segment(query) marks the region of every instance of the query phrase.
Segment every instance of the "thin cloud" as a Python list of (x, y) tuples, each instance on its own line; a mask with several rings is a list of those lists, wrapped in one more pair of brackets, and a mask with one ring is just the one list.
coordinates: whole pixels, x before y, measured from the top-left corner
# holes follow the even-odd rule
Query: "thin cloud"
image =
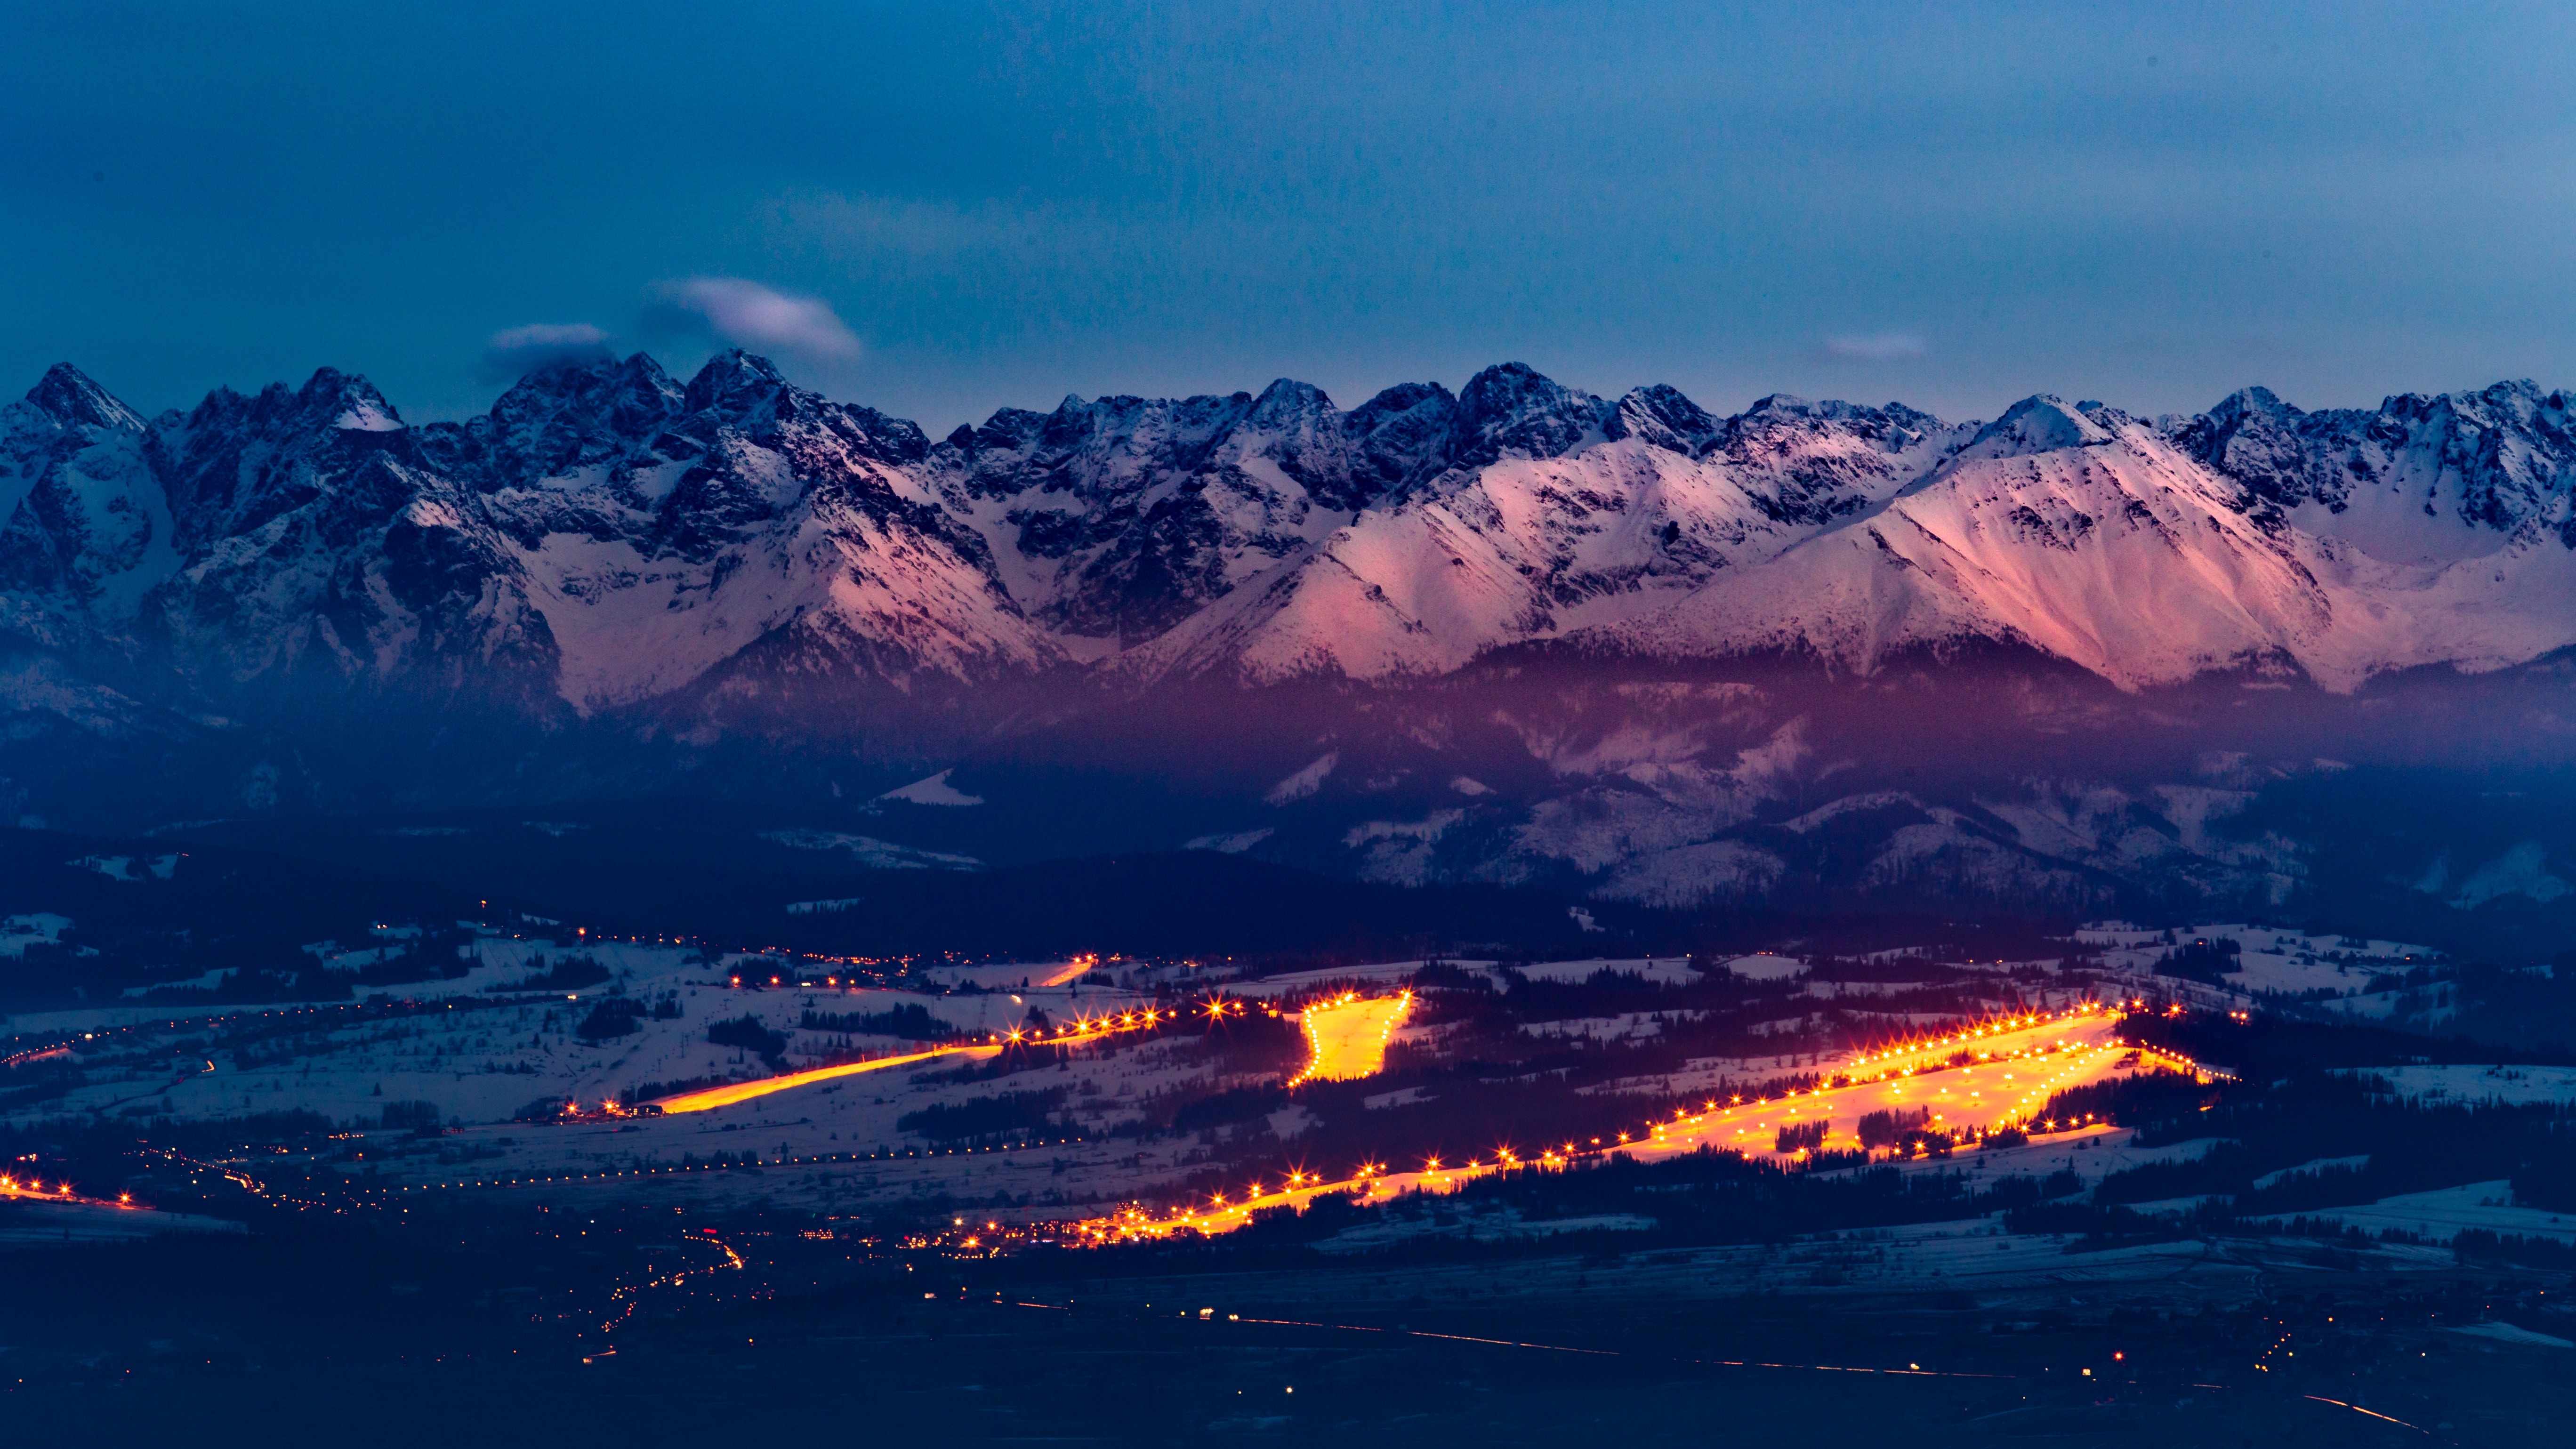
[(726, 277), (694, 277), (664, 284), (646, 320), (661, 329), (704, 334), (723, 344), (769, 355), (823, 364), (853, 361), (863, 350), (856, 334), (822, 300), (783, 293), (746, 279)]
[(1828, 356), (1843, 360), (1883, 363), (1906, 360), (1924, 355), (1929, 346), (1921, 335), (1907, 331), (1829, 337), (1824, 344)]
[(609, 334), (592, 324), (570, 324), (532, 324), (500, 331), (487, 339), (482, 362), (483, 371), (490, 380), (513, 381), (537, 370), (561, 363), (585, 363), (609, 358)]

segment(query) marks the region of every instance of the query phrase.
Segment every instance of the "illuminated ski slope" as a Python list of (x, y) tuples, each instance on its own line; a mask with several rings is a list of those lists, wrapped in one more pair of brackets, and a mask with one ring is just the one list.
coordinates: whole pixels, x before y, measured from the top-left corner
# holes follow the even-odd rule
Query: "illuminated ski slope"
[(1409, 990), (1394, 997), (1366, 999), (1353, 992), (1307, 1006), (1298, 1016), (1310, 1050), (1307, 1066), (1288, 1082), (1289, 1087), (1309, 1080), (1336, 1081), (1375, 1076), (1383, 1067), (1388, 1043), (1411, 1009), (1413, 998)]
[(2053, 1095), (2136, 1070), (2203, 1071), (2196, 1064), (2120, 1041), (2116, 1016), (2095, 1003), (2068, 1012), (2018, 1017), (1853, 1057), (1833, 1069), (1850, 1083), (1748, 1102), (1703, 1100), (1697, 1112), (1678, 1108), (1673, 1117), (1603, 1138), (1553, 1144), (1501, 1145), (1460, 1165), (1430, 1158), (1419, 1169), (1390, 1173), (1384, 1164), (1362, 1164), (1345, 1178), (1297, 1171), (1272, 1187), (1257, 1183), (1241, 1195), (1223, 1194), (1157, 1219), (1140, 1207), (1076, 1226), (1091, 1241), (1163, 1236), (1182, 1229), (1219, 1233), (1243, 1225), (1260, 1210), (1282, 1206), (1303, 1207), (1321, 1193), (1355, 1193), (1361, 1202), (1384, 1202), (1408, 1192), (1448, 1193), (1481, 1176), (1534, 1167), (1548, 1169), (1615, 1152), (1650, 1159), (1707, 1148), (1773, 1156), (1779, 1129), (1825, 1121), (1827, 1149), (1858, 1147), (1857, 1118), (1872, 1111), (1925, 1111), (1927, 1128), (1969, 1141), (2012, 1126), (2036, 1135), (2089, 1130), (2088, 1120), (2032, 1120)]
[(988, 1058), (1002, 1053), (1001, 1045), (945, 1046), (922, 1051), (819, 1068), (759, 1080), (735, 1083), (680, 1094), (649, 1104), (668, 1114), (710, 1110), (838, 1078), (915, 1064), (951, 1055)]
[(981, 1043), (950, 1044), (909, 1053), (823, 1067), (751, 1081), (726, 1084), (678, 1094), (649, 1103), (666, 1115), (715, 1109), (848, 1076), (917, 1064), (950, 1055), (985, 1060), (999, 1055), (1013, 1045), (1078, 1046), (1121, 1032), (1147, 1029), (1169, 1020), (1173, 1013), (1148, 1009), (1083, 1020), (1049, 1033), (1026, 1034), (1017, 1030)]

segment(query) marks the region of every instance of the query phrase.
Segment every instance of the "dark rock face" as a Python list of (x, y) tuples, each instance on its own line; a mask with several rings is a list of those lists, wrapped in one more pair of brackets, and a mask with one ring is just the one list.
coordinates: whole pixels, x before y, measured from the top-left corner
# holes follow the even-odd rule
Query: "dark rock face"
[(48, 646), (117, 652), (123, 641), (92, 623), (101, 608), (113, 611), (119, 580), (152, 566), (170, 547), (171, 524), (164, 503), (150, 483), (147, 423), (68, 364), (55, 366), (20, 403), (0, 410), (0, 498), (14, 499), (0, 525), (0, 629)]
[(2357, 495), (2384, 489), (2430, 516), (2451, 518), (2500, 532), (2543, 531), (2576, 548), (2576, 514), (2570, 514), (2570, 480), (2576, 480), (2576, 421), (2569, 395), (2522, 381), (2499, 383), (2473, 393), (2391, 396), (2377, 411), (2333, 410), (2303, 413), (2259, 386), (2242, 390), (2174, 429), (2175, 441), (2203, 463), (2241, 483), (2254, 495), (2288, 509), (2313, 502), (2338, 515), (2355, 505)]
[(1611, 414), (1610, 406), (1580, 391), (1567, 389), (1521, 363), (1507, 363), (1480, 371), (1459, 395), (1450, 467), (1469, 467), (1492, 462), (1507, 454), (1536, 458), (1554, 457), (1576, 450), (1590, 434), (1604, 433)]
[(1897, 403), (1874, 409), (1841, 402), (1816, 403), (1776, 394), (1760, 400), (1744, 414), (1713, 425), (1701, 450), (1741, 470), (1771, 479), (1771, 489), (1755, 496), (1755, 503), (1777, 521), (1814, 526), (1860, 510), (1912, 467), (1905, 459), (1928, 446), (1947, 429), (1939, 419)]

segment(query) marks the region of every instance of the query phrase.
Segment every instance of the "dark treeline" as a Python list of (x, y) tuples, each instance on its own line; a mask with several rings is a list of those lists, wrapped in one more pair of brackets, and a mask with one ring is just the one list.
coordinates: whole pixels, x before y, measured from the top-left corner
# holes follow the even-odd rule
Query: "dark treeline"
[(2494, 1042), (2457, 1033), (2435, 1036), (2366, 1024), (2304, 1020), (2274, 1012), (2256, 1012), (2243, 1022), (2205, 1011), (2169, 1018), (2149, 1014), (2130, 1017), (2125, 1029), (2131, 1038), (2227, 1069), (2248, 1081), (2303, 1070), (2433, 1064), (2576, 1063), (2576, 1051), (2555, 1042), (2520, 1043)]
[(800, 1028), (811, 1031), (892, 1037), (912, 1041), (930, 1042), (943, 1041), (965, 1033), (934, 1016), (918, 1003), (905, 1003), (890, 1010), (868, 1013), (841, 1013), (807, 1010), (800, 1017)]
[[(0, 829), (0, 915), (50, 913), (71, 919), (56, 940), (31, 943), (0, 983), (0, 1011), (32, 1010), (116, 1000), (125, 990), (162, 988), (151, 1000), (182, 1006), (346, 999), (372, 988), (460, 976), (471, 964), (456, 949), (473, 938), (455, 922), (481, 913), (477, 898), (450, 888), (374, 875), (337, 864), (159, 839), (99, 839), (37, 830)], [(335, 968), (304, 948), (326, 940), (345, 950), (378, 949), (379, 959)], [(377, 926), (406, 922), (419, 933), (379, 937)], [(174, 986), (219, 971), (228, 973), (212, 987)]]
[(790, 1039), (788, 1035), (771, 1029), (756, 1015), (747, 1013), (741, 1017), (717, 1021), (707, 1027), (706, 1038), (710, 1044), (733, 1047), (754, 1054), (775, 1068), (783, 1064), (784, 1053)]
[[(2195, 1159), (2138, 1166), (2106, 1177), (2094, 1194), (2098, 1203), (2125, 1204), (2199, 1195), (2228, 1195), (2237, 1216), (2270, 1215), (2368, 1203), (2381, 1198), (2483, 1180), (2511, 1180), (2517, 1201), (2553, 1210), (2576, 1209), (2576, 1114), (2560, 1103), (2509, 1105), (2426, 1102), (2392, 1096), (2383, 1079), (2318, 1072), (2264, 1088), (2211, 1091), (2174, 1077), (2135, 1078), (2109, 1085), (2136, 1089), (2123, 1095), (2089, 1088), (2059, 1098), (2073, 1105), (2096, 1102), (2111, 1120), (2139, 1126), (2138, 1145), (2154, 1147), (2206, 1140), (2216, 1144)], [(2288, 1173), (2258, 1189), (2257, 1179)]]
[(1051, 1116), (1069, 1093), (1064, 1087), (1006, 1093), (955, 1104), (934, 1104), (898, 1117), (898, 1130), (918, 1133), (934, 1142), (986, 1144), (1020, 1140), (1047, 1132), (1055, 1126)]

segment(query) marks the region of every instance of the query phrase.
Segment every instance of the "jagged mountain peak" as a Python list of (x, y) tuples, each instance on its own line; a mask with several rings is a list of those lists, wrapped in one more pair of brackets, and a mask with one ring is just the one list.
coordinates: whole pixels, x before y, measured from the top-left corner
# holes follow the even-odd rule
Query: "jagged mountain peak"
[(331, 432), (396, 432), (405, 429), (398, 412), (365, 377), (325, 366), (316, 370), (299, 388), (280, 381), (270, 383), (248, 398), (229, 386), (214, 388), (185, 418), (188, 432), (202, 436), (242, 430), (272, 436), (302, 435), (317, 438)]
[(2257, 417), (2284, 420), (2294, 422), (2305, 415), (2302, 410), (2284, 401), (2268, 388), (2258, 384), (2244, 387), (2232, 392), (2209, 410), (2208, 417), (2223, 424)]
[[(2376, 410), (2335, 409), (2304, 412), (2259, 387), (2242, 388), (2200, 416), (2179, 421), (2167, 431), (2177, 445), (2203, 465), (2233, 478), (2254, 495), (2288, 510), (2316, 504), (2333, 521), (2312, 523), (2390, 555), (2421, 560), (2480, 552), (2482, 531), (2502, 535), (2551, 531), (2576, 548), (2576, 514), (2570, 511), (2570, 492), (2576, 492), (2576, 426), (2566, 394), (2520, 379), (2465, 392), (2389, 395)], [(2404, 540), (2423, 531), (2422, 518), (2449, 519), (2449, 538)]]
[(1436, 382), (1398, 383), (1383, 389), (1352, 411), (1353, 415), (1377, 416), (1412, 411), (1428, 403), (1438, 402), (1454, 405), (1456, 399), (1444, 386)]
[(55, 363), (25, 396), (25, 401), (67, 427), (101, 427), (139, 430), (147, 425), (142, 417), (71, 363)]
[(2052, 394), (2037, 394), (2013, 404), (2005, 413), (1979, 431), (1960, 452), (1964, 458), (1994, 458), (2021, 456), (2103, 444), (2114, 441), (2118, 419), (2107, 419), (2097, 403), (2091, 412), (2068, 404)]
[(1372, 449), (1365, 425), (1338, 409), (1321, 387), (1280, 377), (1258, 394), (1209, 456), (1214, 463), (1239, 467), (1252, 458), (1265, 458), (1321, 505), (1337, 511), (1361, 509), (1384, 488), (1371, 480)]
[(2479, 389), (2431, 394), (2403, 393), (2383, 399), (2381, 413), (2407, 421), (2454, 417), (2475, 425), (2531, 420), (2550, 405), (2551, 398), (2560, 398), (2559, 407), (2564, 408), (2563, 395), (2546, 392), (2534, 380), (2502, 380)]
[(737, 348), (723, 351), (708, 359), (685, 385), (685, 405), (690, 412), (716, 411), (731, 414), (746, 414), (770, 406), (798, 391), (770, 360)]
[[(770, 359), (736, 348), (712, 356), (679, 392), (677, 416), (668, 425), (673, 433), (688, 440), (678, 451), (714, 446), (725, 429), (779, 443), (789, 435), (834, 439), (822, 451), (856, 459), (899, 465), (918, 463), (930, 452), (930, 442), (917, 425), (860, 405), (835, 403), (819, 393), (795, 386)], [(660, 407), (659, 368), (647, 375), (638, 370), (631, 373), (639, 420), (655, 418)]]
[(1449, 464), (1445, 452), (1451, 441), (1459, 403), (1447, 389), (1436, 382), (1399, 384), (1382, 390), (1342, 416), (1342, 427), (1353, 448), (1349, 490), (1341, 500), (1353, 508), (1436, 474)]
[(409, 457), (418, 439), (389, 401), (365, 377), (328, 367), (317, 369), (300, 388), (274, 381), (248, 399), (228, 387), (215, 389), (190, 413), (155, 426), (158, 467), (182, 548), (194, 548), (215, 539), (246, 534), (328, 492), (360, 462), (388, 454)]
[(1253, 398), (1244, 420), (1247, 426), (1269, 429), (1311, 426), (1336, 412), (1332, 399), (1318, 386), (1282, 376), (1274, 380)]
[(687, 390), (649, 354), (639, 351), (626, 357), (566, 358), (551, 361), (524, 374), (494, 402), (492, 413), (507, 413), (527, 411), (566, 401), (602, 398), (624, 393), (647, 394), (667, 398), (674, 408), (684, 401)]
[(1129, 497), (1154, 483), (1192, 474), (1206, 465), (1210, 455), (1255, 409), (1255, 399), (1247, 393), (1162, 399), (1112, 394), (1089, 400), (1070, 394), (1049, 414), (1007, 408), (998, 411), (957, 448), (956, 463), (969, 470), (972, 491), (984, 496), (1015, 494), (1030, 488), (1095, 500)]
[(528, 373), (498, 398), (487, 414), (468, 423), (465, 430), (489, 447), (499, 482), (522, 485), (639, 453), (686, 408), (686, 391), (648, 355), (639, 352), (625, 359), (562, 360)]
[(1632, 390), (1619, 400), (1608, 431), (1615, 437), (1635, 437), (1642, 441), (1695, 457), (1705, 454), (1723, 431), (1723, 423), (1671, 385), (1657, 384)]
[(1524, 363), (1514, 361), (1491, 366), (1477, 373), (1459, 393), (1453, 466), (1469, 467), (1493, 462), (1508, 454), (1537, 458), (1560, 456), (1577, 448), (1588, 439), (1605, 436), (1610, 411), (1594, 396), (1555, 382)]
[(2292, 498), (2308, 492), (2313, 459), (2301, 431), (2307, 415), (2261, 386), (2250, 386), (2230, 394), (2203, 415), (2183, 420), (2169, 434), (2179, 448), (2206, 466), (2239, 481), (2261, 495), (2275, 499)]
[(988, 451), (1010, 452), (1026, 447), (1045, 430), (1051, 414), (1024, 409), (1006, 407), (997, 410), (981, 425), (960, 425), (943, 441), (969, 460), (977, 453)]
[(1832, 400), (1816, 402), (1777, 393), (1758, 401), (1745, 412), (1722, 421), (1707, 455), (1754, 488), (1753, 503), (1777, 522), (1811, 528), (1867, 510), (1927, 473), (1979, 429), (1975, 423), (1956, 426), (1896, 402), (1878, 408)]
[[(1941, 418), (1895, 401), (1877, 407), (1838, 400), (1815, 401), (1777, 392), (1756, 400), (1744, 413), (1722, 421), (1721, 433), (1731, 450), (1740, 451), (1758, 446), (1789, 447), (1791, 439), (1843, 435), (1867, 440), (1891, 451), (1905, 451), (1953, 428)], [(1979, 431), (1979, 424), (1964, 424), (1969, 436)]]
[[(406, 426), (396, 409), (366, 377), (326, 366), (317, 369), (280, 407), (300, 420), (328, 414), (328, 427), (346, 432), (386, 433), (403, 431)], [(264, 402), (271, 392), (283, 393), (283, 384), (274, 384), (261, 395)]]
[(1747, 421), (1770, 418), (1795, 418), (1804, 419), (1827, 415), (1834, 409), (1846, 405), (1829, 402), (1821, 404), (1801, 396), (1787, 393), (1772, 393), (1755, 400), (1740, 417)]

